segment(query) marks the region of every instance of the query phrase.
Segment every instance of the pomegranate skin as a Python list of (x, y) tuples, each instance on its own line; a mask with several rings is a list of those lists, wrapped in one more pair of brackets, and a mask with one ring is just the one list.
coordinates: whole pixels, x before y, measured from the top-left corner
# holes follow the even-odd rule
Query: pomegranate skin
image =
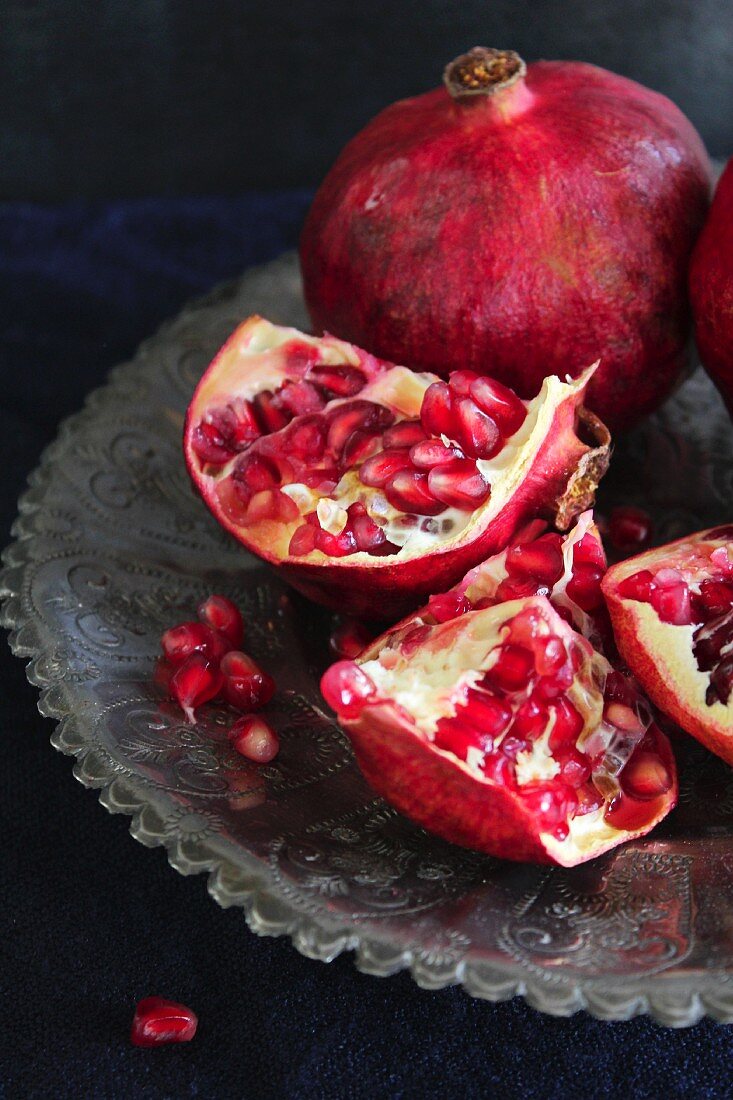
[(344, 149), (317, 192), (301, 238), (301, 263), (307, 304), (316, 330), (333, 332), (385, 358), (439, 374), (462, 368), (491, 374), (526, 398), (537, 393), (545, 374), (574, 375), (600, 356), (601, 365), (589, 388), (589, 406), (614, 430), (627, 427), (663, 402), (686, 367), (690, 316), (686, 285), (688, 260), (708, 207), (710, 181), (708, 156), (694, 127), (670, 100), (625, 78), (582, 62), (540, 62), (526, 66), (526, 76), (491, 88), (491, 94), (454, 99), (444, 87), (391, 105), (370, 122)]
[(695, 337), (701, 360), (721, 394), (729, 411), (733, 417), (733, 160), (730, 160), (718, 184), (708, 219), (699, 238), (692, 257), (689, 286), (695, 325)]

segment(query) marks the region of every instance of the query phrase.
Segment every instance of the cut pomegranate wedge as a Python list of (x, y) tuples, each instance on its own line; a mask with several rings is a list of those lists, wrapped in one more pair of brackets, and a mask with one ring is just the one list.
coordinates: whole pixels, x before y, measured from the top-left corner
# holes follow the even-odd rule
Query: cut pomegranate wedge
[[(568, 537), (551, 534), (520, 542), (472, 570), (463, 581), (369, 645), (355, 661), (338, 661), (322, 677), (322, 692), (352, 742), (359, 765), (370, 784), (395, 807), (426, 828), (455, 843), (504, 858), (573, 866), (652, 829), (676, 803), (677, 775), (671, 749), (633, 679), (615, 670), (600, 650), (603, 613), (600, 584), (606, 560), (590, 513), (585, 513)], [(502, 592), (521, 583), (529, 590), (502, 602)]]
[(378, 360), (360, 349), (331, 337), (316, 339), (253, 316), (237, 328), (202, 378), (188, 410), (184, 439), (185, 457), (192, 480), (218, 521), (248, 548), (282, 569), (284, 577), (309, 597), (345, 612), (392, 619), (455, 581), (472, 565), (504, 546), (529, 518), (541, 514), (564, 528), (593, 500), (595, 486), (607, 467), (609, 436), (604, 426), (583, 408), (582, 400), (594, 366), (572, 383), (550, 376), (537, 397), (524, 403), (512, 391), (466, 371), (455, 372), (447, 382)]
[(733, 765), (733, 524), (708, 529), (632, 558), (611, 568), (603, 579), (603, 588), (619, 650), (656, 705), (715, 753)]

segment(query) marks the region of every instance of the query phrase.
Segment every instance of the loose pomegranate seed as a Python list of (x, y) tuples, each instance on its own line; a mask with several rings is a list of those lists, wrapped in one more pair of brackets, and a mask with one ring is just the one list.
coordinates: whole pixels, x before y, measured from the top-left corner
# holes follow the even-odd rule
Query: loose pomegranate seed
[(533, 542), (513, 546), (506, 553), (506, 569), (510, 576), (535, 578), (546, 585), (551, 586), (557, 582), (563, 573), (563, 558), (561, 546), (562, 541), (559, 535), (550, 534), (541, 537)]
[(449, 592), (429, 597), (428, 606), (429, 612), (438, 623), (450, 621), (471, 610), (472, 606), (466, 596), (454, 591)]
[(223, 596), (214, 594), (200, 604), (197, 612), (200, 620), (205, 624), (224, 635), (234, 649), (240, 649), (244, 639), (244, 623), (240, 612), (235, 603)]
[(371, 701), (376, 701), (376, 687), (368, 675), (353, 661), (340, 661), (331, 666), (322, 677), (320, 687), (325, 701), (336, 713), (348, 719), (359, 717), (365, 705)]
[(183, 623), (164, 632), (161, 638), (161, 648), (166, 659), (173, 665), (179, 665), (195, 652), (200, 652), (214, 662), (220, 661), (230, 647), (228, 639), (209, 623), (192, 621)]
[(491, 685), (508, 692), (518, 691), (526, 688), (534, 671), (534, 658), (531, 651), (523, 647), (509, 643), (501, 646), (497, 661), (488, 672), (485, 678)]
[(436, 466), (428, 472), (428, 488), (433, 496), (447, 505), (462, 510), (472, 510), (488, 500), (491, 490), (489, 484), (471, 459), (455, 459), (443, 465)]
[(220, 667), (202, 653), (194, 652), (177, 667), (170, 678), (169, 689), (172, 696), (182, 708), (189, 723), (195, 724), (195, 709), (216, 697), (222, 689), (224, 680)]
[(512, 718), (512, 712), (510, 707), (496, 696), (488, 692), (477, 689), (469, 689), (466, 703), (460, 708), (459, 715), (464, 722), (469, 723), (476, 729), (484, 732), (494, 739), (506, 730)]
[(404, 469), (411, 468), (411, 462), (408, 451), (404, 449), (398, 450), (384, 450), (369, 458), (363, 463), (358, 472), (359, 479), (365, 486), (383, 488), (395, 474)]
[(583, 718), (575, 707), (567, 698), (561, 697), (552, 703), (552, 710), (554, 714), (554, 722), (549, 737), (549, 748), (554, 751), (575, 746), (584, 726)]
[(619, 583), (618, 590), (620, 595), (624, 598), (649, 603), (656, 586), (653, 574), (648, 570), (642, 570), (631, 575)]
[(567, 596), (584, 611), (590, 612), (602, 605), (602, 595), (600, 585), (603, 575), (603, 571), (600, 567), (585, 563), (574, 565), (573, 574), (566, 587)]
[(478, 373), (468, 370), (460, 370), (449, 373), (449, 386), (455, 395), (460, 396), (467, 396), (470, 391), (471, 384), (477, 381), (479, 377)]
[(256, 710), (268, 703), (275, 693), (275, 684), (271, 676), (265, 672), (244, 652), (233, 650), (223, 658), (220, 666), (223, 677), (223, 695), (227, 702), (234, 707), (245, 712)]
[(323, 365), (311, 367), (308, 371), (307, 378), (332, 395), (339, 397), (346, 397), (353, 396), (363, 389), (367, 381), (366, 377), (362, 371), (350, 365), (342, 365), (332, 366)]
[(494, 380), (486, 377), (481, 377), (472, 382), (469, 389), (470, 396), (481, 410), (491, 416), (498, 426), (505, 439), (516, 433), (526, 419), (527, 411), (523, 403), (513, 391)]
[(228, 738), (233, 748), (243, 756), (256, 763), (268, 763), (276, 756), (279, 750), (279, 740), (275, 732), (268, 723), (258, 716), (247, 715), (235, 721), (228, 733)]
[(254, 397), (252, 402), (256, 419), (264, 433), (270, 433), (277, 432), (288, 424), (292, 418), (290, 411), (281, 407), (270, 390), (263, 390)]
[(471, 397), (457, 398), (453, 406), (453, 413), (456, 424), (456, 441), (467, 456), (476, 458), (489, 459), (496, 455), (502, 448), (504, 442), (496, 422), (487, 414), (481, 411)]
[(485, 733), (462, 721), (458, 717), (441, 719), (437, 722), (434, 740), (435, 745), (439, 748), (452, 753), (460, 759), (465, 761), (468, 756), (469, 749), (478, 749), (482, 751), (490, 751), (492, 747), (492, 738)]
[(446, 505), (435, 499), (428, 487), (428, 475), (414, 470), (403, 469), (393, 475), (383, 488), (388, 501), (395, 508), (404, 512), (432, 516), (437, 515), (445, 511)]
[(188, 1007), (157, 996), (143, 998), (137, 1004), (131, 1027), (130, 1039), (134, 1045), (142, 1047), (152, 1047), (169, 1043), (187, 1042), (193, 1039), (197, 1029), (198, 1019), (195, 1013)]
[(427, 388), (423, 397), (420, 416), (422, 425), (427, 435), (431, 437), (437, 437), (443, 435), (451, 439), (456, 439), (456, 423), (454, 415), (451, 391), (446, 382), (435, 382)]
[(426, 439), (425, 431), (419, 419), (399, 421), (385, 431), (383, 435), (383, 445), (384, 449), (401, 448), (408, 449)]
[(295, 530), (290, 541), (288, 551), (289, 555), (294, 556), (302, 556), (311, 552), (315, 549), (316, 535), (316, 531), (314, 527), (308, 524), (304, 524)]
[(340, 659), (354, 660), (372, 640), (374, 636), (363, 624), (353, 619), (348, 619), (333, 631), (329, 640), (329, 649), (334, 656)]
[(287, 382), (278, 390), (278, 396), (282, 405), (291, 412), (293, 416), (301, 416), (319, 412), (324, 406), (325, 402), (319, 390), (311, 383), (306, 381)]
[[(429, 470), (436, 466), (442, 465), (462, 456), (460, 450), (456, 447), (445, 446), (440, 439), (423, 439), (410, 448), (410, 459), (415, 467), (422, 470)], [(475, 471), (475, 463), (471, 463), (471, 467)]]
[(609, 520), (609, 537), (613, 546), (620, 552), (636, 552), (648, 543), (651, 537), (653, 528), (651, 517), (642, 509), (630, 506), (612, 508)]
[[(662, 622), (677, 625), (688, 625), (692, 623), (692, 612), (689, 588), (683, 579), (679, 582), (656, 588), (652, 591), (650, 602)], [(659, 585), (659, 573), (655, 579)]]
[(643, 801), (658, 797), (670, 789), (672, 782), (670, 774), (663, 762), (655, 753), (644, 751), (637, 751), (631, 758), (621, 773), (620, 780), (624, 792), (636, 799)]

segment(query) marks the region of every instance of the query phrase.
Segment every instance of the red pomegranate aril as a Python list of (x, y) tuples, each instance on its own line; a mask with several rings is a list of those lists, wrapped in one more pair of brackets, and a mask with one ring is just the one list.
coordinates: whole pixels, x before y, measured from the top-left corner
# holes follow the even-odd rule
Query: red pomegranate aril
[(635, 799), (643, 801), (655, 798), (667, 792), (671, 787), (672, 779), (665, 765), (656, 753), (640, 750), (633, 755), (620, 775), (620, 782), (624, 792)]
[(552, 832), (559, 826), (566, 824), (568, 818), (573, 814), (577, 804), (577, 799), (573, 790), (560, 782), (550, 783), (534, 782), (520, 787), (519, 791), (526, 806), (539, 822), (542, 831)]
[(325, 700), (332, 709), (348, 718), (358, 718), (366, 704), (376, 700), (376, 687), (368, 675), (353, 661), (339, 661), (329, 668), (321, 679), (320, 687)]
[(249, 503), (242, 525), (249, 526), (268, 521), (272, 521), (286, 524), (292, 522), (298, 518), (300, 513), (296, 504), (289, 496), (278, 489), (261, 490), (254, 494)]
[(289, 453), (304, 462), (311, 462), (322, 457), (326, 444), (326, 433), (325, 426), (322, 416), (313, 415), (296, 420), (291, 426), (288, 432), (286, 445)]
[(479, 376), (476, 372), (468, 370), (458, 370), (450, 373), (448, 378), (450, 388), (456, 396), (467, 396), (470, 391), (471, 384), (477, 380)]
[(706, 691), (706, 703), (711, 706), (718, 701), (724, 705), (728, 705), (733, 687), (733, 656), (728, 656), (711, 672), (709, 685)]
[(489, 459), (495, 456), (503, 447), (503, 439), (496, 423), (488, 414), (482, 412), (470, 397), (459, 398), (454, 402), (453, 413), (456, 424), (456, 441), (467, 456), (476, 458)]
[(403, 449), (382, 450), (364, 462), (358, 472), (359, 479), (365, 486), (380, 488), (384, 487), (395, 474), (404, 469), (412, 467), (408, 451)]
[[(729, 546), (721, 546), (714, 549), (710, 555), (710, 561), (719, 568), (724, 575), (729, 577), (733, 576), (733, 558), (731, 554), (733, 547)], [(709, 537), (713, 538), (712, 533)]]
[(515, 434), (524, 422), (527, 414), (526, 408), (520, 399), (511, 389), (488, 377), (480, 377), (471, 382), (468, 393), (478, 407), (495, 421), (505, 439)]
[(612, 509), (609, 519), (609, 538), (615, 549), (621, 552), (635, 552), (643, 548), (650, 540), (653, 529), (653, 524), (650, 516), (644, 510), (631, 506), (624, 506)]
[(325, 402), (319, 390), (310, 382), (304, 380), (299, 382), (288, 382), (281, 387), (278, 392), (278, 397), (282, 405), (290, 411), (294, 417), (317, 413), (324, 407)]
[(465, 595), (455, 591), (429, 596), (428, 605), (428, 610), (437, 623), (443, 623), (454, 619), (472, 609), (471, 603)]
[(556, 753), (555, 758), (560, 767), (560, 777), (569, 787), (578, 788), (587, 783), (591, 776), (591, 766), (589, 760), (575, 748), (569, 747)]
[(303, 556), (310, 553), (315, 549), (316, 543), (316, 530), (312, 525), (305, 523), (296, 529), (291, 538), (288, 550), (289, 555), (294, 556)]
[[(656, 587), (651, 594), (650, 602), (662, 622), (677, 625), (689, 625), (693, 622), (689, 587), (683, 579), (678, 582), (664, 587)], [(656, 578), (659, 583), (659, 573)]]
[(464, 722), (468, 722), (477, 729), (489, 734), (492, 738), (496, 738), (507, 729), (512, 718), (512, 709), (499, 698), (487, 692), (476, 689), (469, 689), (466, 703), (459, 709), (459, 715)]
[(344, 467), (351, 468), (359, 465), (368, 458), (374, 455), (381, 449), (382, 443), (381, 436), (376, 432), (357, 430), (350, 435), (344, 445), (341, 457), (341, 462)]
[(353, 396), (361, 391), (366, 384), (367, 379), (362, 371), (350, 365), (340, 365), (334, 366), (322, 365), (310, 367), (307, 374), (308, 379), (336, 397), (346, 397)]
[(428, 489), (433, 496), (447, 505), (462, 510), (472, 510), (488, 500), (491, 490), (489, 484), (478, 470), (475, 463), (469, 459), (462, 458), (451, 461), (446, 464), (433, 467), (428, 474)]
[(583, 784), (576, 790), (578, 801), (576, 809), (575, 816), (583, 816), (600, 808), (604, 801), (604, 799), (591, 781)]
[(573, 547), (573, 565), (588, 564), (596, 565), (605, 571), (607, 565), (604, 550), (599, 540), (590, 533), (586, 533)]
[(637, 713), (632, 707), (622, 703), (616, 702), (612, 702), (604, 708), (604, 716), (609, 723), (629, 734), (636, 735), (643, 733), (644, 729), (644, 724)]
[(244, 637), (244, 624), (242, 616), (238, 608), (232, 601), (221, 595), (213, 594), (199, 605), (197, 612), (200, 620), (205, 624), (224, 635), (233, 649), (241, 649)]
[[(460, 450), (456, 447), (445, 446), (440, 439), (424, 439), (410, 448), (410, 458), (416, 469), (429, 470), (436, 466), (443, 465), (456, 458), (462, 457)], [(475, 471), (475, 463), (471, 463), (472, 467)]]
[(552, 702), (552, 707), (555, 717), (552, 729), (549, 736), (549, 746), (552, 751), (574, 747), (583, 729), (584, 723), (582, 716), (568, 698), (560, 698)]
[(492, 685), (506, 692), (514, 692), (526, 688), (534, 672), (534, 657), (531, 651), (524, 647), (509, 643), (500, 647), (499, 656), (496, 662), (487, 673), (484, 679)]
[(192, 448), (201, 462), (213, 465), (222, 465), (229, 461), (236, 452), (213, 424), (203, 421), (192, 432)]
[(372, 640), (374, 635), (359, 621), (352, 619), (347, 619), (331, 633), (329, 641), (330, 652), (338, 659), (354, 660)]
[(365, 511), (361, 514), (354, 514), (354, 509), (358, 506), (352, 505), (349, 509), (349, 528), (353, 537), (357, 551), (372, 553), (386, 543), (386, 536), (384, 531)]
[(275, 683), (271, 676), (265, 672), (244, 652), (232, 650), (222, 659), (220, 667), (223, 677), (223, 696), (230, 704), (238, 709), (246, 712), (258, 709), (270, 701), (275, 691)]
[(431, 516), (437, 515), (445, 511), (446, 506), (442, 501), (437, 501), (430, 491), (428, 484), (428, 475), (414, 470), (399, 470), (393, 475), (383, 488), (388, 501), (395, 508), (403, 512)]
[(191, 621), (183, 623), (164, 632), (161, 638), (161, 648), (166, 659), (173, 665), (179, 665), (195, 652), (200, 652), (214, 662), (219, 662), (231, 646), (224, 635), (207, 623)]
[(482, 764), (482, 770), (486, 777), (503, 786), (512, 789), (515, 785), (515, 773), (514, 762), (501, 752), (495, 752), (487, 753)]
[(137, 1004), (131, 1027), (130, 1039), (133, 1044), (140, 1047), (153, 1047), (165, 1044), (187, 1042), (193, 1039), (197, 1030), (198, 1020), (197, 1015), (187, 1006), (156, 996), (141, 999)]
[(706, 580), (701, 583), (697, 601), (705, 613), (705, 618), (725, 613), (733, 607), (733, 585), (722, 581)]
[(195, 710), (218, 695), (224, 684), (224, 678), (218, 665), (202, 653), (194, 652), (177, 667), (170, 678), (169, 689), (172, 696), (182, 708), (189, 723), (195, 724)]
[(400, 448), (410, 448), (426, 439), (425, 431), (420, 420), (404, 420), (398, 422), (387, 429), (383, 436), (383, 449)]
[(340, 557), (347, 556), (357, 551), (356, 538), (347, 525), (340, 534), (336, 535), (320, 528), (315, 528), (315, 548), (332, 557)]
[(540, 737), (546, 728), (549, 718), (548, 708), (533, 698), (529, 698), (523, 702), (517, 711), (510, 729), (512, 735), (525, 740), (533, 741)]
[(262, 454), (249, 454), (238, 460), (232, 471), (232, 477), (235, 482), (246, 487), (251, 494), (264, 490), (276, 487), (280, 484), (280, 477), (277, 467)]
[(533, 577), (549, 586), (555, 584), (563, 574), (563, 558), (561, 546), (561, 537), (557, 535), (546, 535), (532, 542), (523, 543), (509, 548), (506, 557), (506, 569), (510, 576), (519, 577)]
[[(496, 591), (496, 600), (501, 603), (534, 595), (549, 595), (550, 588), (536, 578), (529, 577), (523, 578), (512, 578), (506, 577), (499, 585)], [(558, 607), (558, 614), (563, 610)]]
[(551, 675), (541, 676), (538, 680), (535, 689), (537, 696), (541, 699), (546, 701), (555, 700), (565, 693), (571, 685), (573, 680), (573, 671), (571, 665), (567, 664), (556, 671)]
[(329, 425), (327, 437), (327, 446), (334, 456), (339, 457), (342, 453), (346, 442), (354, 431), (368, 429), (381, 429), (390, 425), (394, 419), (394, 414), (387, 407), (365, 400), (355, 400), (338, 406), (329, 414)]
[(619, 583), (619, 594), (625, 598), (650, 603), (652, 594), (656, 587), (654, 576), (649, 570), (642, 570), (631, 575)]
[(271, 391), (265, 390), (257, 394), (252, 401), (255, 417), (263, 432), (268, 433), (277, 432), (288, 424), (292, 418), (290, 411), (280, 407)]
[(236, 721), (229, 730), (228, 737), (233, 748), (244, 757), (255, 763), (268, 763), (275, 758), (279, 750), (279, 740), (276, 733), (266, 721), (258, 716), (246, 715)]
[(228, 461), (237, 453), (245, 449), (248, 445), (262, 434), (250, 403), (246, 401), (238, 401), (236, 405), (210, 410), (194, 431), (193, 444), (197, 454), (202, 461), (220, 465)]
[(437, 747), (450, 752), (462, 760), (466, 761), (470, 749), (476, 749), (483, 752), (492, 750), (492, 740), (490, 736), (463, 721), (457, 717), (453, 718), (442, 718), (437, 722), (434, 741)]
[(452, 395), (447, 383), (443, 382), (434, 382), (426, 390), (422, 400), (420, 418), (423, 427), (428, 436), (435, 437), (443, 435), (451, 439), (456, 439), (456, 421), (454, 415)]
[(560, 672), (567, 661), (567, 652), (562, 640), (554, 635), (538, 638), (534, 650), (536, 671), (542, 676), (552, 676)]
[(603, 575), (603, 571), (600, 567), (585, 563), (574, 565), (573, 574), (566, 587), (566, 592), (569, 598), (585, 612), (592, 612), (602, 604), (602, 597), (600, 585)]

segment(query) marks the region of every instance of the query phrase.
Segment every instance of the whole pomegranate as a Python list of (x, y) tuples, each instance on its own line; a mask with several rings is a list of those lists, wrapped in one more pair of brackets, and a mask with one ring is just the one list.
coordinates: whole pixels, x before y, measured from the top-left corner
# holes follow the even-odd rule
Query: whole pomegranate
[(727, 166), (718, 185), (709, 217), (694, 251), (690, 271), (690, 292), (695, 323), (695, 335), (701, 359), (733, 415), (733, 159)]
[(709, 164), (701, 139), (689, 121), (668, 99), (629, 80), (584, 63), (542, 61), (527, 66), (515, 52), (475, 48), (446, 67), (445, 87), (389, 106), (347, 145), (316, 195), (302, 234), (301, 260), (306, 300), (315, 326), (361, 345), (382, 357), (441, 374), (460, 368), (488, 373), (526, 398), (536, 395), (545, 375), (576, 375), (600, 356), (602, 363), (589, 388), (589, 406), (614, 430), (632, 423), (664, 401), (686, 365), (689, 324), (686, 275), (690, 254), (709, 203)]

